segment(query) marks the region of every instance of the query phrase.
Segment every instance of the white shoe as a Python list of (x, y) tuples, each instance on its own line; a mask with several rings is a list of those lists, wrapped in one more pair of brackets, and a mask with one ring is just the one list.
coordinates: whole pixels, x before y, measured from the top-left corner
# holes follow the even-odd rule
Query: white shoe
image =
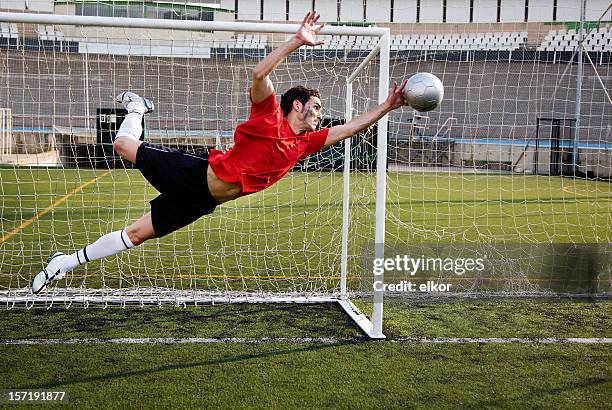
[(53, 252), (48, 258), (46, 267), (33, 278), (31, 285), (32, 293), (37, 294), (53, 281), (56, 281), (64, 277), (65, 272), (61, 271), (63, 257), (66, 256), (61, 252)]
[(115, 102), (122, 103), (125, 108), (129, 111), (128, 106), (131, 103), (135, 102), (141, 104), (145, 109), (144, 113), (151, 113), (154, 109), (154, 105), (152, 101), (142, 97), (132, 92), (126, 92), (121, 93), (115, 97)]

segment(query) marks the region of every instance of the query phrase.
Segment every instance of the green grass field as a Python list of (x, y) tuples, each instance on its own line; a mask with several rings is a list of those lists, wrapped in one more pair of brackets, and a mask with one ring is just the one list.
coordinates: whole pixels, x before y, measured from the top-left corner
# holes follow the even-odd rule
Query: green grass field
[[(302, 291), (337, 288), (339, 284), (342, 174), (320, 172), (306, 173), (295, 172), (266, 191), (220, 206), (214, 214), (160, 240), (118, 256), (89, 265), (72, 276), (71, 286), (108, 287), (137, 286), (144, 277), (149, 285), (189, 288), (222, 288), (241, 291), (254, 286), (265, 291), (292, 288)], [(611, 183), (554, 177), (441, 173), (397, 173), (389, 173), (386, 227), (386, 241), (389, 248), (421, 243), (606, 243), (612, 242), (612, 187)], [(111, 230), (121, 229), (148, 210), (148, 201), (157, 194), (135, 169), (113, 171), (78, 169), (2, 169), (1, 229), (4, 236), (25, 221), (28, 225), (0, 243), (0, 286), (20, 287), (28, 285), (32, 273), (39, 271), (48, 254), (55, 249), (72, 252)], [(364, 283), (362, 260), (365, 247), (372, 247), (374, 236), (374, 179), (372, 173), (356, 173), (351, 180), (351, 207), (349, 234), (349, 273), (355, 290), (369, 286), (369, 274)], [(491, 290), (504, 290), (501, 283), (491, 283)], [(61, 199), (66, 200), (41, 215), (50, 205)]]
[[(67, 390), (73, 407), (122, 408), (130, 407), (285, 408), (608, 408), (612, 398), (612, 352), (609, 344), (431, 343), (399, 341), (409, 337), (499, 338), (612, 338), (612, 305), (609, 300), (504, 298), (498, 299), (435, 298), (416, 300), (389, 298), (385, 303), (384, 341), (368, 342), (337, 305), (217, 305), (182, 309), (169, 307), (83, 309), (78, 306), (5, 310), (0, 316), (0, 339), (183, 338), (273, 338), (267, 343), (147, 344), (0, 345), (0, 389), (42, 389)], [(252, 287), (261, 290), (329, 291), (339, 287), (339, 241), (342, 178), (340, 173), (294, 173), (266, 192), (221, 206), (218, 212), (177, 233), (103, 262), (92, 262), (59, 286), (88, 287), (111, 286), (160, 286), (244, 291)], [(430, 173), (388, 173), (387, 243), (396, 250), (413, 243), (485, 243), (492, 242), (609, 244), (612, 240), (612, 185), (606, 182), (530, 176)], [(73, 251), (111, 230), (120, 229), (143, 213), (155, 192), (136, 171), (40, 169), (0, 169), (1, 197), (0, 290), (26, 287), (51, 249)], [(360, 290), (369, 283), (359, 262), (364, 247), (373, 241), (374, 194), (371, 175), (357, 174), (352, 178), (351, 258), (349, 288)], [(491, 283), (491, 289), (525, 292), (525, 285), (541, 284), (529, 275), (508, 284), (507, 276)], [(602, 276), (596, 293), (609, 296), (612, 279)], [(290, 338), (332, 338), (330, 342), (290, 342)], [(550, 289), (552, 278), (545, 277), (542, 286)], [(474, 278), (466, 278), (465, 289), (473, 286)], [(358, 301), (367, 312), (368, 301)], [(78, 190), (98, 176), (98, 180)]]
[[(111, 345), (100, 344), (52, 345), (47, 346), (1, 345), (0, 388), (67, 390), (72, 406), (80, 408), (172, 407), (225, 408), (477, 408), (610, 408), (612, 351), (609, 344), (515, 344), (380, 342), (351, 339), (337, 342), (299, 343), (284, 340), (261, 344), (244, 343)], [(272, 337), (276, 338), (311, 337), (354, 338), (359, 334), (335, 305), (322, 304), (303, 306), (222, 305), (199, 308), (88, 309), (10, 310), (0, 316), (2, 337), (16, 339), (29, 338), (42, 339), (142, 337)], [(612, 337), (612, 303), (554, 300), (491, 300), (410, 302), (391, 300), (387, 302), (386, 331), (393, 340), (405, 336), (454, 337)]]

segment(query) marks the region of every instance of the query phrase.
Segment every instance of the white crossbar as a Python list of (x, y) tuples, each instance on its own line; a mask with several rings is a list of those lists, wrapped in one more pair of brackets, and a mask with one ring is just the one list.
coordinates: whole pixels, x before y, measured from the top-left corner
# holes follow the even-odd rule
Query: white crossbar
[[(120, 27), (198, 31), (227, 31), (279, 33), (294, 33), (300, 28), (298, 24), (257, 23), (241, 22), (203, 21), (132, 18), (124, 18), (89, 16), (59, 15), (43, 14), (15, 13), (1, 12), (0, 21), (5, 22), (36, 24), (69, 25), (108, 27)], [(373, 27), (327, 26), (321, 30), (320, 35), (362, 35), (382, 37), (389, 29)]]

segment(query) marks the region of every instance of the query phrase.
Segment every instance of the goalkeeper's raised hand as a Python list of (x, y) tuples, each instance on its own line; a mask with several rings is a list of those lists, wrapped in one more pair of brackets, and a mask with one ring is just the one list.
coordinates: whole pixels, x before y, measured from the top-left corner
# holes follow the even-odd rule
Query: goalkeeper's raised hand
[(321, 31), (321, 29), (326, 25), (323, 23), (317, 26), (314, 26), (320, 17), (321, 16), (314, 11), (308, 12), (303, 21), (295, 36), (301, 43), (303, 45), (315, 46), (324, 44), (324, 41), (320, 40), (315, 40), (315, 36)]

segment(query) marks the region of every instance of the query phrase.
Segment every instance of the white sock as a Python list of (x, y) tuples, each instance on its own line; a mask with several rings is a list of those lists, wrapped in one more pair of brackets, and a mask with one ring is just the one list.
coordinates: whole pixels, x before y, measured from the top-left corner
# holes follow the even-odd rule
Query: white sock
[(142, 125), (142, 117), (144, 112), (144, 108), (141, 103), (133, 102), (128, 105), (128, 110), (129, 112), (124, 119), (117, 133), (117, 137), (127, 137), (139, 140), (143, 130)]
[(65, 256), (62, 271), (65, 272), (69, 271), (80, 265), (125, 251), (134, 247), (127, 234), (125, 228), (123, 230), (112, 232), (102, 236), (98, 240), (82, 249), (70, 255)]

